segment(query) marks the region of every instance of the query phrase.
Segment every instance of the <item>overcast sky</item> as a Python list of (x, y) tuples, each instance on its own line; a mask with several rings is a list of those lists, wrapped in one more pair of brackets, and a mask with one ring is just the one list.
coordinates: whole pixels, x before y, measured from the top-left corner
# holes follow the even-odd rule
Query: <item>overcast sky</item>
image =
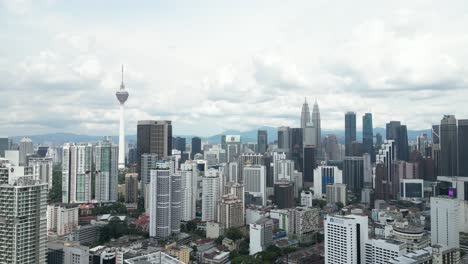
[(343, 129), (345, 111), (357, 111), (359, 130), (363, 113), (370, 111), (374, 114), (374, 126), (381, 127), (390, 120), (400, 120), (411, 129), (425, 129), (442, 118), (443, 114), (455, 114), (457, 118), (468, 118), (468, 4), (466, 0), (449, 1), (406, 0), (402, 1), (348, 0), (264, 1), (84, 1), (0, 0), (0, 134), (11, 136), (58, 132), (69, 132), (94, 135), (117, 135), (119, 112), (115, 92), (119, 88), (121, 63), (125, 65), (125, 83), (130, 96), (126, 104), (126, 133), (136, 134), (136, 121), (143, 119), (172, 119), (175, 134), (211, 135), (229, 129), (247, 130), (261, 126), (299, 126), (300, 110), (305, 96), (311, 102), (318, 100), (322, 118), (322, 129)]

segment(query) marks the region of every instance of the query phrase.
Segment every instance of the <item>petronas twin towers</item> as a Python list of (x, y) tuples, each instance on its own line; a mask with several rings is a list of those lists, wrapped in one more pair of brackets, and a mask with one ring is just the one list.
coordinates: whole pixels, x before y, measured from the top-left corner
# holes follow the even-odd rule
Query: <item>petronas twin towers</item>
[(313, 106), (312, 116), (310, 113), (309, 106), (306, 99), (302, 107), (301, 116), (301, 127), (303, 130), (303, 141), (304, 145), (314, 145), (317, 149), (321, 149), (321, 124), (319, 108), (317, 101), (316, 100)]

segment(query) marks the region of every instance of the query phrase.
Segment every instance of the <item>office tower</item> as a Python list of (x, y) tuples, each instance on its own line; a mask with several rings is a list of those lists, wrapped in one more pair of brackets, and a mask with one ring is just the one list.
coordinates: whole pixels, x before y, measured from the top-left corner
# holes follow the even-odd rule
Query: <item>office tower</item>
[(327, 203), (330, 204), (334, 204), (339, 202), (342, 203), (345, 207), (347, 204), (347, 188), (346, 184), (334, 183), (336, 184), (328, 185), (326, 187), (326, 193)]
[(460, 202), (458, 199), (445, 197), (431, 197), (430, 202), (431, 224), (431, 245), (441, 245), (444, 249), (459, 248), (459, 227), (458, 221), (460, 206)]
[(303, 149), (304, 155), (303, 153), (304, 159), (302, 173), (303, 173), (303, 177), (304, 185), (307, 187), (312, 187), (313, 185), (313, 173), (315, 168), (317, 167), (316, 163), (316, 150), (315, 146), (309, 145), (305, 145)]
[(28, 162), (28, 166), (33, 168), (33, 176), (35, 180), (39, 180), (42, 183), (47, 183), (49, 190), (52, 188), (53, 172), (53, 161), (51, 157), (41, 158), (37, 158), (29, 157)]
[(226, 135), (221, 135), (220, 140), (220, 142), (222, 149), (227, 150), (226, 143)]
[(389, 140), (394, 140), (396, 145), (396, 149), (397, 153), (396, 158), (400, 160), (409, 161), (409, 151), (408, 140), (407, 129), (406, 125), (401, 125), (401, 121), (390, 121), (390, 122), (386, 124), (386, 139)]
[(373, 184), (372, 177), (372, 165), (371, 158), (369, 154), (364, 154), (363, 157), (363, 173), (364, 187), (368, 187), (372, 188)]
[(349, 190), (355, 193), (360, 193), (364, 185), (364, 162), (363, 157), (345, 157), (344, 161), (343, 170), (343, 183), (346, 184)]
[(432, 143), (435, 144), (440, 144), (440, 125), (432, 125)]
[(277, 205), (278, 209), (293, 208), (295, 206), (294, 195), (294, 183), (290, 181), (284, 180), (277, 182), (274, 184), (274, 188), (275, 204)]
[(455, 116), (451, 115), (445, 115), (441, 121), (440, 130), (440, 170), (441, 175), (446, 176), (458, 176), (458, 150), (457, 125), (456, 121)]
[(309, 122), (310, 124), (311, 118), (311, 116), (308, 104), (306, 98), (305, 100), (301, 110), (301, 128), (304, 129)]
[(116, 202), (118, 199), (118, 147), (114, 145), (108, 140), (97, 143), (95, 147), (94, 158), (96, 171), (95, 178), (95, 200), (99, 202)]
[(130, 204), (135, 204), (135, 206), (138, 202), (138, 174), (136, 173), (127, 173), (125, 176), (125, 203)]
[(290, 128), (288, 127), (284, 127), (278, 127), (278, 149), (279, 149), (284, 152), (289, 152), (290, 140)]
[(47, 184), (34, 180), (31, 176), (24, 173), (24, 168), (10, 164), (4, 159), (0, 161), (0, 205), (0, 239), (0, 258), (3, 263), (24, 264), (46, 263), (47, 239)]
[(353, 141), (350, 146), (349, 154), (348, 156), (362, 157), (364, 153), (363, 150), (363, 145), (361, 142)]
[(5, 151), (10, 149), (10, 143), (8, 137), (0, 137), (0, 157), (5, 157)]
[(261, 165), (252, 165), (248, 166), (245, 166), (243, 170), (244, 179), (243, 184), (244, 182), (244, 192), (248, 193), (256, 198), (260, 205), (266, 205), (266, 177), (265, 166)]
[(182, 203), (183, 207), (182, 212), (182, 221), (189, 221), (195, 219), (196, 215), (196, 202), (198, 195), (198, 183), (197, 179), (198, 175), (196, 163), (186, 163), (181, 165), (181, 171), (180, 171), (182, 182), (182, 189), (183, 193), (182, 198)]
[(264, 165), (264, 158), (263, 154), (249, 153), (245, 153), (241, 155), (239, 159), (239, 166), (238, 173), (239, 173), (238, 177), (239, 177), (237, 181), (233, 181), (233, 178), (231, 178), (231, 182), (242, 182), (243, 180), (243, 176), (241, 172), (243, 172), (243, 168), (246, 166), (251, 165)]
[(26, 166), (27, 164), (27, 155), (35, 153), (34, 152), (32, 139), (24, 137), (25, 138), (21, 139), (19, 146), (19, 154), (20, 158), (19, 163), (20, 166)]
[(282, 180), (286, 180), (291, 181), (294, 169), (294, 162), (290, 160), (276, 160), (274, 163), (274, 182), (277, 182)]
[(242, 151), (241, 150), (241, 139), (240, 135), (226, 135), (226, 140), (225, 138), (226, 146), (226, 158), (227, 162), (232, 162), (237, 160)]
[(347, 263), (364, 264), (366, 263), (365, 258), (365, 243), (368, 238), (368, 221), (367, 216), (354, 215), (340, 216), (335, 216), (327, 215), (324, 222), (325, 238), (324, 244), (325, 264)]
[(392, 165), (393, 167), (392, 171), (393, 173), (392, 177), (393, 181), (392, 193), (393, 197), (399, 197), (400, 193), (400, 184), (403, 179), (418, 179), (419, 177), (419, 164), (417, 163), (413, 163), (402, 161), (400, 161), (396, 160)]
[(294, 162), (294, 168), (299, 171), (302, 171), (303, 161), (303, 130), (300, 128), (291, 128), (290, 131), (290, 146), (289, 148), (291, 153), (291, 157)]
[(180, 174), (171, 172), (172, 162), (159, 162), (151, 172), (150, 190), (149, 194), (150, 198), (149, 213), (150, 216), (149, 231), (151, 237), (159, 238), (167, 238), (172, 234), (176, 234), (180, 232), (181, 211), (182, 211), (181, 204), (181, 179)]
[(81, 246), (79, 242), (59, 239), (52, 239), (48, 241), (47, 246), (48, 250), (47, 255), (47, 264), (90, 264), (89, 255), (89, 248), (86, 246)]
[(272, 236), (273, 238), (273, 231), (274, 225), (272, 220), (268, 218), (262, 218), (253, 223), (249, 225), (250, 242), (249, 255), (254, 255), (259, 252), (265, 251), (267, 247), (273, 243)]
[(350, 156), (351, 144), (352, 142), (356, 141), (356, 113), (354, 112), (347, 112), (345, 115), (345, 156)]
[(334, 166), (322, 166), (317, 167), (314, 171), (314, 184), (313, 189), (315, 197), (322, 198), (326, 193), (326, 186), (330, 184), (339, 183), (343, 183), (343, 176), (342, 172), (338, 167)]
[(120, 88), (116, 93), (116, 96), (120, 104), (120, 118), (119, 137), (119, 141), (118, 150), (119, 148), (118, 157), (118, 169), (122, 171), (125, 167), (125, 133), (124, 112), (124, 105), (127, 100), (129, 96), (129, 94), (125, 89), (124, 81), (123, 76), (123, 64), (122, 66), (122, 78)]
[(273, 158), (271, 155), (267, 154), (263, 156), (263, 164), (261, 165), (264, 165), (266, 170), (266, 186), (269, 187), (274, 187), (274, 169)]
[(336, 135), (328, 135), (324, 138), (323, 142), (324, 158), (326, 160), (340, 160), (340, 153), (338, 141)]
[(465, 120), (458, 120), (458, 162), (459, 170), (458, 175), (461, 176), (468, 176), (468, 119), (463, 119)]
[(373, 163), (375, 162), (375, 157), (373, 139), (374, 135), (373, 134), (373, 127), (372, 114), (370, 113), (365, 113), (365, 114), (362, 119), (363, 135), (363, 152), (369, 154)]
[(216, 221), (217, 215), (217, 203), (220, 196), (220, 189), (221, 173), (215, 169), (209, 169), (205, 174), (202, 181), (202, 221)]
[[(376, 190), (382, 186), (382, 193), (387, 194), (391, 194), (396, 193), (392, 189), (395, 184), (398, 184), (396, 179), (393, 178), (393, 162), (397, 159), (396, 148), (397, 150), (396, 144), (394, 140), (386, 140), (381, 146), (379, 152), (376, 157), (376, 163), (378, 168), (381, 163), (385, 171), (380, 171), (378, 175), (384, 178), (377, 180), (377, 169), (376, 172), (376, 182), (375, 180), (376, 195), (377, 197), (379, 192)], [(397, 199), (397, 197), (393, 197), (385, 197), (385, 199)]]
[(267, 130), (258, 130), (257, 133), (257, 152), (262, 154), (266, 152), (268, 147), (268, 137)]
[(239, 168), (239, 163), (237, 162), (229, 162), (228, 165), (227, 174), (225, 178), (226, 178), (226, 182), (240, 182), (239, 179), (239, 173), (240, 175)]
[(59, 236), (67, 235), (73, 232), (79, 225), (78, 218), (79, 220), (79, 210), (78, 206), (71, 205), (65, 204), (53, 204), (47, 206), (47, 230), (55, 233)]
[(315, 101), (313, 108), (312, 117), (312, 121), (314, 128), (315, 132), (314, 134), (315, 142), (313, 143), (318, 151), (319, 155), (317, 156), (321, 157), (321, 122), (319, 108), (317, 101)]
[(387, 169), (385, 163), (381, 162), (382, 161), (377, 161), (375, 171), (375, 177), (374, 181), (375, 191), (375, 199), (380, 200), (385, 200), (389, 199), (389, 196), (388, 192), (389, 190), (387, 182), (388, 177), (387, 174)]
[(423, 133), (417, 137), (417, 149), (421, 154), (424, 157), (426, 157), (431, 156), (427, 153), (427, 149), (429, 145), (427, 134)]
[(377, 133), (376, 136), (376, 149), (380, 149), (380, 147), (383, 143), (383, 138), (381, 134), (379, 133)]
[(301, 193), (301, 206), (312, 207), (313, 205), (313, 194), (312, 192), (307, 190), (303, 190)]
[(222, 197), (218, 207), (218, 222), (220, 223), (220, 227), (224, 228), (225, 230), (231, 227), (240, 227), (244, 226), (244, 209), (243, 202), (236, 195), (232, 194), (222, 195)]
[(149, 154), (157, 154), (160, 159), (166, 158), (172, 154), (172, 125), (171, 121), (163, 120), (145, 120), (141, 121), (138, 121), (137, 128), (137, 159), (139, 163), (138, 166), (140, 173), (141, 167), (141, 156), (146, 153)]
[(91, 144), (81, 144), (77, 145), (68, 143), (63, 144), (62, 158), (62, 203), (88, 203), (93, 198), (91, 197), (92, 191), (92, 178), (93, 152), (93, 148)]
[(39, 146), (36, 152), (38, 158), (39, 157), (45, 157), (50, 155), (48, 155), (49, 149), (49, 147), (47, 146)]
[(195, 154), (202, 153), (201, 146), (201, 138), (199, 137), (193, 137), (191, 141), (191, 158), (193, 161)]
[(186, 139), (181, 137), (174, 137), (173, 140), (173, 148), (182, 151), (186, 151)]

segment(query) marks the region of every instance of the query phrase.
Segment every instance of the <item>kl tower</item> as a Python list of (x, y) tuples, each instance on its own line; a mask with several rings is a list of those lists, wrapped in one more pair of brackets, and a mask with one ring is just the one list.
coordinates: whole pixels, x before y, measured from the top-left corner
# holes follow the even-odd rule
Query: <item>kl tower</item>
[(124, 170), (125, 168), (125, 134), (124, 113), (124, 105), (129, 96), (129, 94), (125, 89), (125, 87), (123, 77), (123, 64), (122, 67), (122, 78), (120, 88), (116, 93), (116, 96), (120, 104), (120, 118), (119, 139), (119, 143), (118, 164), (118, 169), (120, 170)]

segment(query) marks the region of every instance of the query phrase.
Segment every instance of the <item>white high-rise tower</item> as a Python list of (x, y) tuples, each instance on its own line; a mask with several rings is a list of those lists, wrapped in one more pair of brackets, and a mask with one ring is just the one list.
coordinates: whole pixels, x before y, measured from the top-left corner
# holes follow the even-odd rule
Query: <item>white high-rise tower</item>
[(120, 103), (120, 118), (119, 139), (119, 145), (118, 162), (118, 166), (119, 170), (123, 170), (125, 167), (125, 136), (124, 115), (124, 105), (129, 96), (129, 94), (125, 89), (125, 87), (123, 79), (123, 64), (122, 66), (122, 79), (121, 83), (120, 88), (116, 93), (117, 98)]

